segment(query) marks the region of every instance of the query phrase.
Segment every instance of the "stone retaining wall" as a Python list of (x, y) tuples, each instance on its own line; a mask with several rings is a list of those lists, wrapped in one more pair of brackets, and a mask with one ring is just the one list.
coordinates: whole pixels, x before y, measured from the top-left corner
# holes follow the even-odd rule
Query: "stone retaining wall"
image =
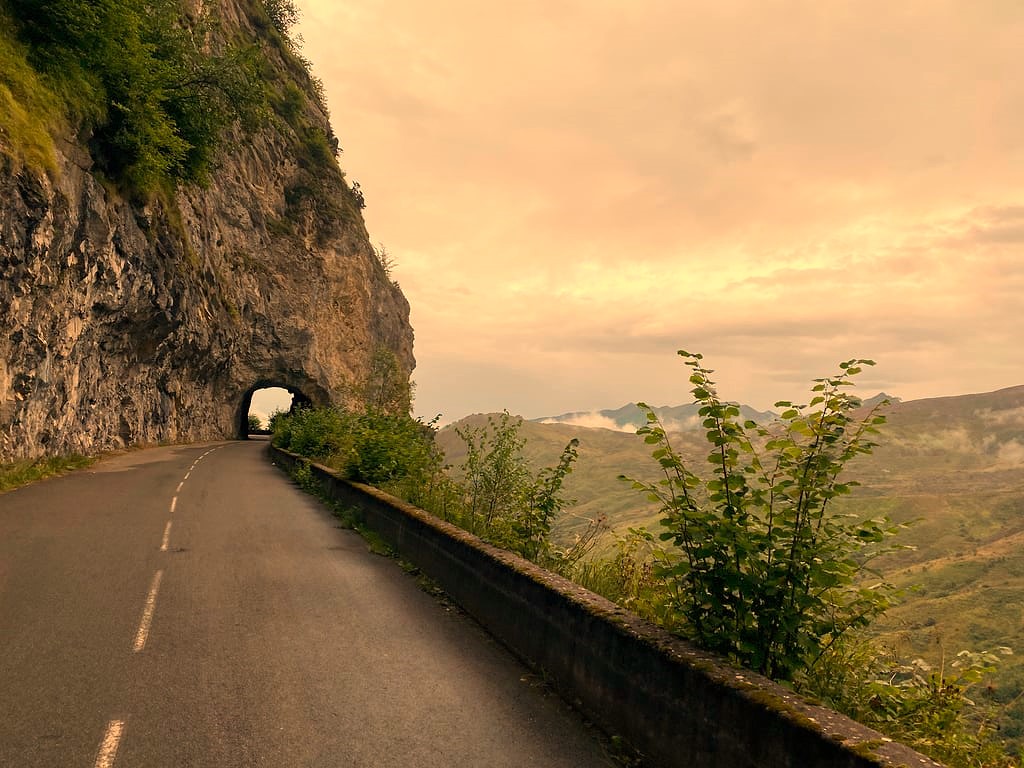
[(610, 735), (620, 736), (655, 763), (666, 768), (865, 768), (883, 766), (939, 766), (933, 761), (837, 713), (810, 704), (771, 681), (701, 651), (589, 591), (374, 488), (340, 479), (331, 470), (271, 447), (271, 459), (288, 470), (299, 462), (307, 463), (325, 493), (347, 507), (405, 558), (438, 583), (463, 609)]

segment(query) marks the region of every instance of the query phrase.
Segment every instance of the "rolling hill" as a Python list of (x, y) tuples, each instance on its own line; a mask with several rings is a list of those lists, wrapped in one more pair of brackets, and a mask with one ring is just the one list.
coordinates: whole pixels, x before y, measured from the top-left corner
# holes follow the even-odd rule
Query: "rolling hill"
[[(892, 403), (887, 410), (888, 423), (882, 427), (874, 453), (851, 462), (846, 475), (863, 483), (836, 510), (864, 516), (887, 515), (896, 521), (912, 523), (899, 539), (911, 547), (878, 562), (883, 575), (905, 590), (904, 601), (874, 625), (875, 632), (906, 656), (921, 656), (934, 662), (954, 656), (961, 649), (981, 650), (1006, 645), (1018, 651), (1000, 670), (994, 698), (1007, 702), (1024, 688), (1024, 385), (987, 393)], [(648, 446), (632, 432), (639, 411), (633, 405), (614, 410), (570, 414), (522, 423), (526, 458), (537, 467), (554, 463), (566, 442), (575, 436), (580, 440), (578, 465), (566, 482), (566, 493), (577, 502), (555, 523), (555, 537), (569, 537), (590, 519), (602, 515), (618, 533), (637, 525), (657, 526), (658, 509), (616, 478), (621, 474), (651, 480), (658, 474)], [(691, 405), (659, 409), (673, 429), (676, 448), (699, 469), (707, 451)], [(486, 415), (475, 415), (443, 429), (437, 439), (455, 466), (463, 459), (456, 427), (485, 423)], [(1016, 738), (1024, 734), (1024, 712), (1019, 711), (1004, 735)], [(749, 410), (750, 417), (763, 422), (773, 416)], [(605, 423), (608, 428), (588, 427), (582, 423)]]

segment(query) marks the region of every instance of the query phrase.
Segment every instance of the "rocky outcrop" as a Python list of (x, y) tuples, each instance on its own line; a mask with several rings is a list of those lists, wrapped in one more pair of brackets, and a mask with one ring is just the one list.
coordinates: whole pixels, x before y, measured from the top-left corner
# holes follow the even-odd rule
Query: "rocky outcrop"
[[(0, 155), (0, 460), (76, 451), (89, 452), (131, 444), (237, 437), (252, 391), (258, 386), (281, 385), (317, 404), (344, 400), (347, 384), (364, 376), (376, 348), (391, 349), (406, 372), (414, 367), (408, 303), (374, 253), (361, 218), (359, 201), (334, 163), (309, 161), (309, 125), (330, 138), (330, 129), (306, 75), (281, 49), (276, 64), (303, 94), (302, 131), (277, 116), (258, 129), (236, 135), (208, 189), (180, 189), (173, 199), (132, 202), (93, 175), (89, 153), (79, 140), (58, 139), (58, 174), (43, 174)], [(224, 0), (224, 21), (237, 33), (256, 35), (245, 0)]]

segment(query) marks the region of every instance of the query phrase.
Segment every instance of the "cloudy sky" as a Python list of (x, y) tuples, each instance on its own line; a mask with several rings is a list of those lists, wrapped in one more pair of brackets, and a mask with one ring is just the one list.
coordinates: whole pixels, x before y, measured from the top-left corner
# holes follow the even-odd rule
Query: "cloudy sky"
[(512, 5), (463, 0), (298, 0), (305, 53), (324, 82), (345, 170), (364, 189), (370, 237), (396, 260), (395, 275), (411, 303), (418, 361), (416, 414), (453, 420), (469, 413), (507, 409), (527, 417), (620, 406), (636, 399), (671, 405), (691, 400), (678, 348), (703, 352), (725, 397), (760, 407), (803, 396), (812, 380), (850, 357), (873, 357), (879, 364), (860, 378), (862, 395), (884, 390), (907, 399), (986, 391), (1024, 383), (1020, 338), (1024, 332), (1024, 81), (1019, 73), (1024, 7), (1018, 0), (826, 0), (523, 0)]

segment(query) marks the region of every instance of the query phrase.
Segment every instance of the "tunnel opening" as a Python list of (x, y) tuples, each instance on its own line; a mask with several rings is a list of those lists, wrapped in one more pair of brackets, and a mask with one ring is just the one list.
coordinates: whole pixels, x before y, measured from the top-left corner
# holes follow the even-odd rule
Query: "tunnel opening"
[(237, 439), (247, 439), (255, 435), (268, 435), (271, 420), (276, 413), (289, 413), (298, 408), (311, 407), (312, 401), (300, 391), (292, 387), (275, 382), (259, 382), (248, 390), (243, 397), (238, 412)]

